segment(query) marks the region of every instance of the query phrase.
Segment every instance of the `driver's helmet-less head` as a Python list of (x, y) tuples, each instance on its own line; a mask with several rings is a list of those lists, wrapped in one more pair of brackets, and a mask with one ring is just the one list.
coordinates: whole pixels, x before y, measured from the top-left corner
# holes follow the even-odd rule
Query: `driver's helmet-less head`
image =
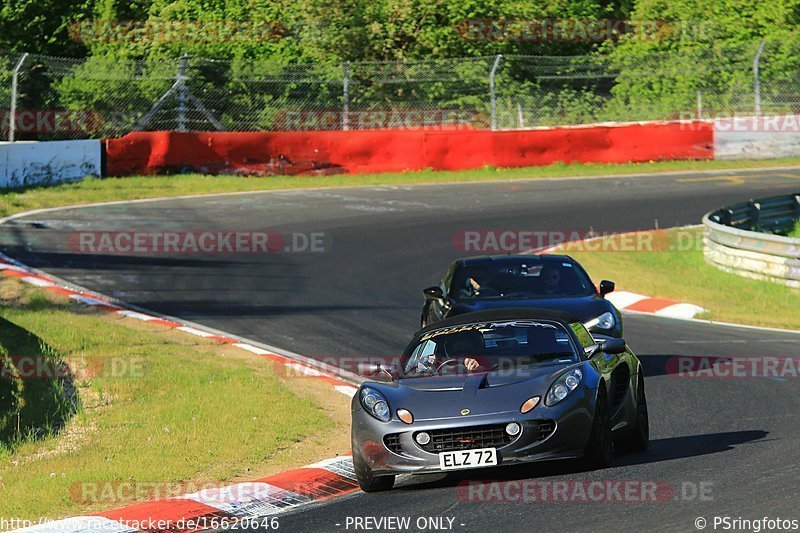
[(556, 287), (560, 284), (561, 278), (561, 273), (558, 268), (550, 267), (544, 269), (542, 273), (542, 277), (547, 288), (552, 288)]

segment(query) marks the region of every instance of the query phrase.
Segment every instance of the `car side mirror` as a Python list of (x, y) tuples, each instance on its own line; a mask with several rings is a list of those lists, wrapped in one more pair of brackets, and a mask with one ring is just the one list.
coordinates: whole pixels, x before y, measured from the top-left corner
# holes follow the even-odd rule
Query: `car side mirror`
[(359, 363), (357, 367), (358, 374), (365, 377), (386, 378), (393, 380), (398, 376), (398, 366), (393, 364), (371, 363)]
[(440, 286), (433, 286), (423, 290), (424, 297), (428, 300), (444, 300), (444, 294)]
[(599, 287), (601, 296), (605, 296), (605, 295), (614, 291), (615, 289), (615, 282), (608, 280), (602, 280)]
[(624, 339), (618, 338), (614, 338), (603, 341), (601, 345), (601, 350), (605, 353), (610, 355), (622, 353), (626, 351), (626, 343)]

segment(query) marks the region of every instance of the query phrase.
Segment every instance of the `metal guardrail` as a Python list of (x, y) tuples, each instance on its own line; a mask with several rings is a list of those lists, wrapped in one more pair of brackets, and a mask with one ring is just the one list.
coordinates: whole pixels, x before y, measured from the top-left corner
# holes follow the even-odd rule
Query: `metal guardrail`
[(789, 232), (800, 217), (800, 193), (746, 201), (708, 213), (702, 218), (705, 227), (704, 244), (704, 256), (707, 262), (723, 270), (756, 279), (765, 279), (794, 287), (800, 288), (800, 238), (791, 238), (779, 234)]

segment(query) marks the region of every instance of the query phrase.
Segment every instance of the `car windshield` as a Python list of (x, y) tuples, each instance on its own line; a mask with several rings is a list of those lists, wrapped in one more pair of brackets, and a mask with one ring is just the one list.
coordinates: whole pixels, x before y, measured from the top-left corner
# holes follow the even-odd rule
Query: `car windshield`
[(545, 298), (590, 296), (596, 292), (592, 282), (579, 266), (564, 258), (542, 257), (531, 256), (530, 258), (510, 259), (464, 265), (455, 272), (451, 283), (450, 296), (458, 300), (471, 299), (513, 298), (517, 297), (530, 298)]
[[(580, 361), (569, 335), (563, 325), (558, 322), (520, 320), (512, 321), (476, 323), (438, 329), (425, 334), (406, 351), (401, 362), (402, 377), (418, 377), (470, 372), (491, 371), (528, 367), (572, 364)], [(473, 364), (476, 368), (468, 369)]]

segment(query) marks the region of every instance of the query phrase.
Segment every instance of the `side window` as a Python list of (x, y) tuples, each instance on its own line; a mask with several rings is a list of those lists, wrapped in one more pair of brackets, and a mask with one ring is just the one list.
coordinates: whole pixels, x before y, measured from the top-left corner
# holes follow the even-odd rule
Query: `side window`
[(418, 368), (420, 361), (427, 358), (435, 353), (436, 344), (433, 340), (428, 339), (416, 347), (416, 348), (409, 359), (404, 370), (405, 373), (414, 373)]
[(578, 322), (570, 323), (570, 326), (573, 331), (584, 349), (596, 344), (593, 338), (584, 325)]

